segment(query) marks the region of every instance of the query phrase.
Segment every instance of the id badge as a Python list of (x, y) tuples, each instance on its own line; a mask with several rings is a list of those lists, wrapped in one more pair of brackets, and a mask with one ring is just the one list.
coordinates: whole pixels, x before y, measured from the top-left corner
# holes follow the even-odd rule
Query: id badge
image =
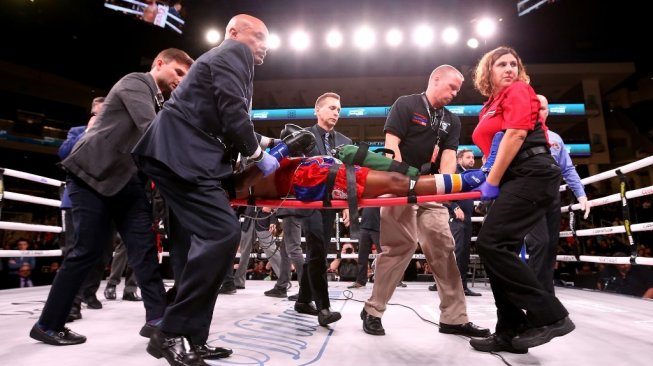
[(439, 152), (439, 147), (437, 143), (434, 147), (431, 159), (430, 163), (435, 164), (437, 160)]

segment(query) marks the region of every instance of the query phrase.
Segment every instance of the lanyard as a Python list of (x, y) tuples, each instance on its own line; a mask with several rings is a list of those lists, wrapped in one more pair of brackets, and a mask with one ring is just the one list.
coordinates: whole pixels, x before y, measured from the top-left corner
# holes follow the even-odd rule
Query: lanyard
[[(445, 116), (444, 109), (445, 108), (441, 108), (442, 114), (438, 119), (437, 113), (435, 108), (431, 107), (430, 103), (425, 95), (426, 94), (422, 94), (422, 98), (424, 102), (429, 118), (431, 129), (435, 130), (436, 136), (436, 141), (435, 145), (439, 147), (440, 139), (440, 128)], [(434, 109), (434, 113), (431, 112), (431, 109)]]

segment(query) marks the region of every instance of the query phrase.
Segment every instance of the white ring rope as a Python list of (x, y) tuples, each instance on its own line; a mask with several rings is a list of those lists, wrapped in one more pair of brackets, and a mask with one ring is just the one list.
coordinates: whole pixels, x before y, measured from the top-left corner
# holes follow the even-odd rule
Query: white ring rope
[[(641, 168), (653, 165), (653, 155), (648, 157), (628, 164), (621, 167), (617, 168), (588, 177), (581, 179), (581, 183), (585, 185), (618, 176), (616, 172), (618, 169), (621, 173), (625, 174)], [(563, 185), (559, 188), (561, 192), (567, 189), (567, 185)]]
[(60, 207), (62, 201), (58, 200), (50, 199), (34, 196), (23, 194), (6, 191), (4, 193), (4, 199), (23, 202), (38, 204), (55, 207)]
[(4, 169), (3, 175), (9, 176), (22, 179), (41, 183), (58, 187), (63, 186), (64, 182), (54, 179), (32, 174), (14, 170), (6, 168), (2, 168)]
[(32, 224), (18, 223), (14, 222), (0, 221), (0, 229), (5, 230), (29, 231), (44, 232), (61, 233), (63, 228), (56, 226), (42, 225)]
[[(618, 226), (604, 227), (599, 228), (576, 230), (576, 236), (588, 236), (597, 235), (612, 234), (625, 233), (625, 227), (622, 225)], [(648, 231), (653, 230), (653, 222), (648, 222), (647, 223), (631, 224), (631, 232)], [(572, 237), (573, 235), (571, 231), (560, 231), (560, 238), (567, 237)]]
[[(599, 198), (588, 201), (591, 207), (595, 207), (621, 201), (621, 197), (619, 193)], [(630, 199), (644, 196), (653, 194), (653, 186), (649, 186), (647, 187), (641, 188), (629, 191), (625, 193), (627, 199)], [(580, 209), (580, 204), (572, 204), (572, 210), (576, 210)], [(569, 211), (569, 206), (563, 206), (561, 212), (565, 213)]]
[(62, 250), (0, 250), (0, 257), (51, 257), (62, 256)]

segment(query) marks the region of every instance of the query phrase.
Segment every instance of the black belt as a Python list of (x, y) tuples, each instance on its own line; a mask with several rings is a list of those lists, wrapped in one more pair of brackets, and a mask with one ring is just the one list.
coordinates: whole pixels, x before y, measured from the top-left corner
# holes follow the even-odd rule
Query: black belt
[(546, 154), (544, 153), (550, 154), (550, 151), (548, 147), (542, 146), (535, 146), (537, 147), (532, 147), (525, 150), (519, 153), (516, 158), (515, 161), (519, 161), (527, 159), (533, 156), (541, 154)]

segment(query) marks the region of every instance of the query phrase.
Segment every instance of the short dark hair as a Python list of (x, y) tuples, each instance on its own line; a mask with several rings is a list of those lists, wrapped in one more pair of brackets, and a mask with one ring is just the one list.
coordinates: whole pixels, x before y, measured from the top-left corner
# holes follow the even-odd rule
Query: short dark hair
[(339, 100), (340, 100), (340, 96), (337, 94), (333, 92), (326, 92), (318, 97), (315, 103), (315, 107), (318, 108), (323, 100), (327, 98), (333, 98)]
[(470, 152), (474, 153), (473, 152), (473, 150), (469, 149), (462, 149), (457, 152), (457, 159), (459, 159), (463, 157), (465, 153)]
[(157, 59), (161, 58), (166, 64), (175, 61), (181, 64), (184, 64), (190, 68), (194, 61), (187, 53), (179, 49), (175, 48), (169, 48), (162, 51), (157, 55), (152, 63), (152, 68), (156, 67), (155, 66), (156, 60)]

